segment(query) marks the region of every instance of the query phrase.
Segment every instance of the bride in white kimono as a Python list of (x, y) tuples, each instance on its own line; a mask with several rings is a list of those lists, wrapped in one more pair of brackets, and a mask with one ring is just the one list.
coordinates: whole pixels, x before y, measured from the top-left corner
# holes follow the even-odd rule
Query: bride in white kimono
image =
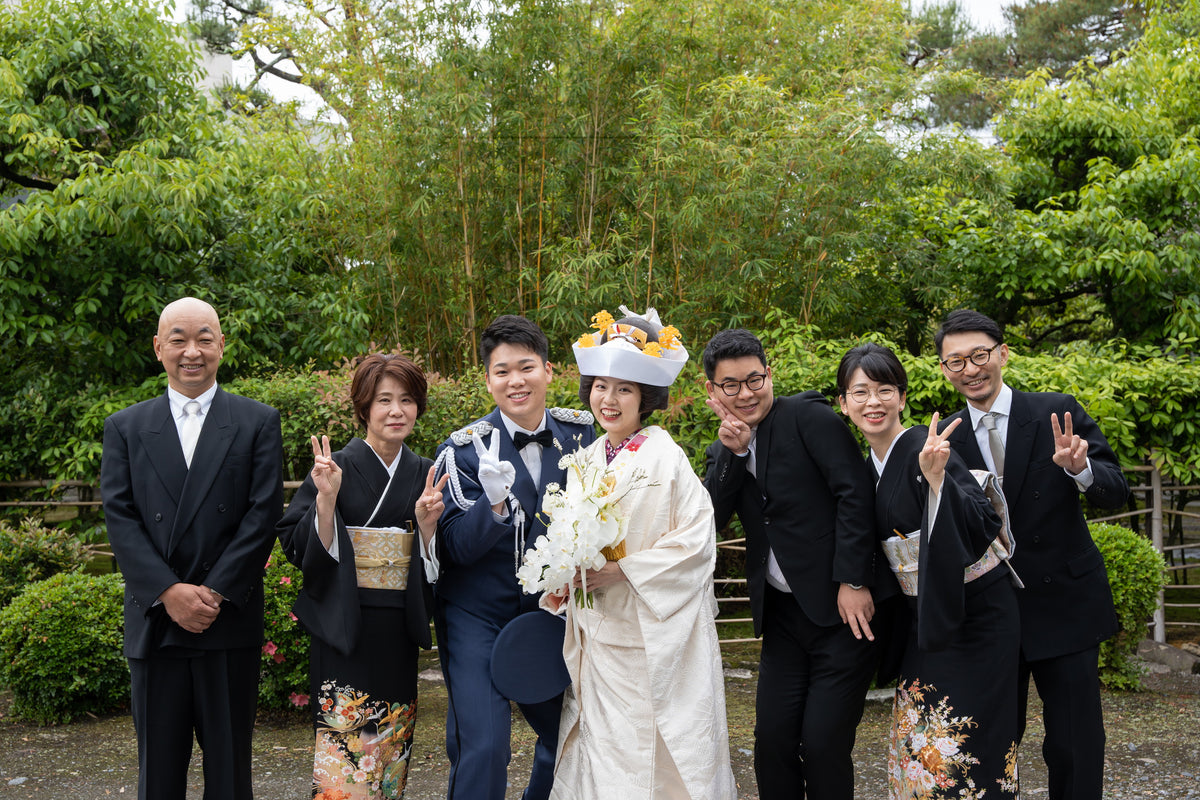
[[(592, 607), (579, 607), (568, 592), (543, 596), (543, 606), (568, 613), (564, 654), (571, 680), (564, 697), (552, 798), (629, 800), (633, 798), (726, 800), (737, 796), (730, 765), (722, 667), (714, 620), (717, 609), (713, 587), (715, 528), (711, 500), (682, 450), (660, 426), (642, 427), (653, 410), (666, 407), (668, 388), (688, 357), (675, 329), (660, 326), (652, 308), (645, 317), (630, 315), (616, 323), (604, 312), (597, 316), (600, 333), (576, 343), (575, 352), (582, 376), (580, 393), (607, 434), (587, 449), (586, 457), (597, 470), (606, 467), (615, 477), (621, 515), (629, 526), (623, 543), (601, 569), (587, 571), (586, 587), (593, 597)], [(578, 574), (574, 586), (584, 586)]]

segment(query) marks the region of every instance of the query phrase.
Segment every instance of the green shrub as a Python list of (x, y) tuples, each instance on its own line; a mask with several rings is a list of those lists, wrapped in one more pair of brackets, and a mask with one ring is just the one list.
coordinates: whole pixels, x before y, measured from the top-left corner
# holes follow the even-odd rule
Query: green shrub
[(1139, 641), (1146, 637), (1146, 623), (1155, 610), (1159, 591), (1166, 585), (1166, 573), (1164, 561), (1148, 539), (1125, 527), (1106, 523), (1096, 523), (1089, 526), (1092, 536), (1103, 556), (1121, 628), (1119, 634), (1100, 645), (1100, 669), (1102, 682), (1111, 689), (1139, 689), (1141, 684), (1141, 670), (1134, 657)]
[(29, 585), (59, 573), (77, 569), (86, 558), (86, 547), (74, 536), (54, 528), (43, 527), (35, 518), (25, 518), (14, 527), (8, 521), (0, 520), (0, 609), (6, 605)]
[(289, 563), (283, 556), (277, 541), (267, 563), (264, 579), (265, 605), (265, 625), (264, 644), (262, 648), (258, 707), (275, 710), (306, 707), (309, 701), (309, 636), (302, 628), (291, 610), (300, 589), (302, 580), (301, 572)]
[(123, 635), (122, 625), (123, 583), (117, 575), (92, 576), (76, 572), (65, 572), (29, 586), (0, 613), (0, 679), (13, 693), (12, 715), (43, 724), (67, 722), (85, 714), (110, 712), (128, 703), (130, 674), (122, 653)]

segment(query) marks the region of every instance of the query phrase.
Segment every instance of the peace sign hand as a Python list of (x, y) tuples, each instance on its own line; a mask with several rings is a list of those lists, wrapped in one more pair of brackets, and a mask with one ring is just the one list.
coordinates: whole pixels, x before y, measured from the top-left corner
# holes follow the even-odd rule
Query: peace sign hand
[(427, 547), (436, 530), (438, 521), (445, 507), (442, 492), (449, 478), (449, 474), (444, 474), (440, 480), (435, 483), (436, 469), (431, 466), (427, 474), (424, 490), (415, 505), (418, 528)]
[(494, 507), (504, 502), (515, 480), (516, 474), (515, 467), (509, 462), (501, 460), (499, 456), (500, 432), (493, 429), (489, 446), (485, 447), (479, 433), (472, 431), (472, 439), (479, 464), (477, 475), (482, 488), (490, 504)]
[(946, 465), (952, 449), (948, 440), (951, 433), (962, 421), (962, 417), (952, 420), (940, 434), (938, 428), (939, 415), (934, 411), (929, 424), (927, 439), (918, 457), (920, 468), (931, 488), (935, 493), (940, 493), (944, 478)]
[(1071, 412), (1064, 412), (1063, 417), (1063, 424), (1060, 428), (1057, 414), (1051, 414), (1052, 429), (1054, 437), (1054, 453), (1052, 457), (1053, 462), (1064, 469), (1072, 475), (1077, 475), (1083, 472), (1087, 467), (1088, 440), (1074, 434)]
[(317, 489), (318, 496), (328, 499), (335, 499), (340, 489), (342, 478), (342, 470), (331, 457), (330, 441), (328, 436), (322, 436), (320, 442), (314, 434), (311, 438), (314, 457), (314, 466), (310, 474)]
[(718, 432), (718, 437), (722, 444), (732, 452), (738, 454), (746, 452), (753, 437), (753, 429), (737, 417), (714, 392), (711, 382), (709, 383), (706, 404), (717, 416), (721, 422)]

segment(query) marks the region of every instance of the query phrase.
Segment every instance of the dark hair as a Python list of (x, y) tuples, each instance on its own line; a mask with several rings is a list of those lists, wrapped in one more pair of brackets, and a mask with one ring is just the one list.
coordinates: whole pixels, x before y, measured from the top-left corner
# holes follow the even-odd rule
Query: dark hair
[(849, 388), (850, 379), (856, 370), (861, 368), (868, 378), (879, 383), (895, 385), (902, 395), (907, 392), (907, 375), (905, 369), (893, 351), (883, 346), (873, 343), (866, 343), (852, 348), (843, 355), (837, 373), (837, 387), (839, 395), (845, 396)]
[(765, 368), (767, 364), (765, 351), (759, 339), (747, 329), (729, 329), (718, 332), (710, 339), (705, 348), (702, 357), (702, 363), (707, 379), (712, 381), (718, 363), (723, 360), (752, 356), (758, 358)]
[(406, 356), (393, 354), (372, 354), (362, 358), (355, 370), (352, 380), (350, 395), (355, 418), (360, 425), (366, 426), (370, 406), (375, 396), (379, 383), (387, 376), (397, 380), (413, 398), (417, 405), (418, 418), (425, 412), (427, 399), (427, 382), (422, 369)]
[(485, 368), (490, 368), (490, 356), (495, 349), (502, 344), (506, 344), (522, 347), (537, 354), (543, 364), (549, 360), (549, 346), (547, 337), (538, 325), (524, 317), (513, 315), (503, 315), (498, 317), (483, 331), (480, 341), (480, 356)]
[(1002, 331), (995, 321), (979, 312), (969, 309), (959, 309), (946, 316), (934, 337), (935, 348), (940, 359), (942, 352), (942, 345), (945, 335), (972, 332), (983, 333), (992, 339), (997, 345), (1004, 342)]
[[(639, 412), (639, 420), (644, 423), (655, 410), (664, 410), (668, 407), (669, 393), (669, 387), (655, 386), (638, 382), (632, 382), (638, 387), (640, 393)], [(596, 379), (603, 376), (580, 376), (579, 396), (585, 407), (590, 409), (590, 394)]]

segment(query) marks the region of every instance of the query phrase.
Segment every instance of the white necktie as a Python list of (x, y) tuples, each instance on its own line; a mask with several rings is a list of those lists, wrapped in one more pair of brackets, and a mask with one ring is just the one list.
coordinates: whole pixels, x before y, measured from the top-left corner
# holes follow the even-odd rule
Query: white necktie
[(999, 415), (993, 412), (988, 412), (982, 416), (981, 422), (988, 432), (989, 447), (998, 477), (1003, 478), (1004, 470), (1004, 446), (997, 428), (997, 422)]
[(180, 438), (185, 461), (189, 469), (202, 426), (202, 420), (200, 416), (200, 403), (194, 399), (184, 405), (185, 416), (180, 429)]

